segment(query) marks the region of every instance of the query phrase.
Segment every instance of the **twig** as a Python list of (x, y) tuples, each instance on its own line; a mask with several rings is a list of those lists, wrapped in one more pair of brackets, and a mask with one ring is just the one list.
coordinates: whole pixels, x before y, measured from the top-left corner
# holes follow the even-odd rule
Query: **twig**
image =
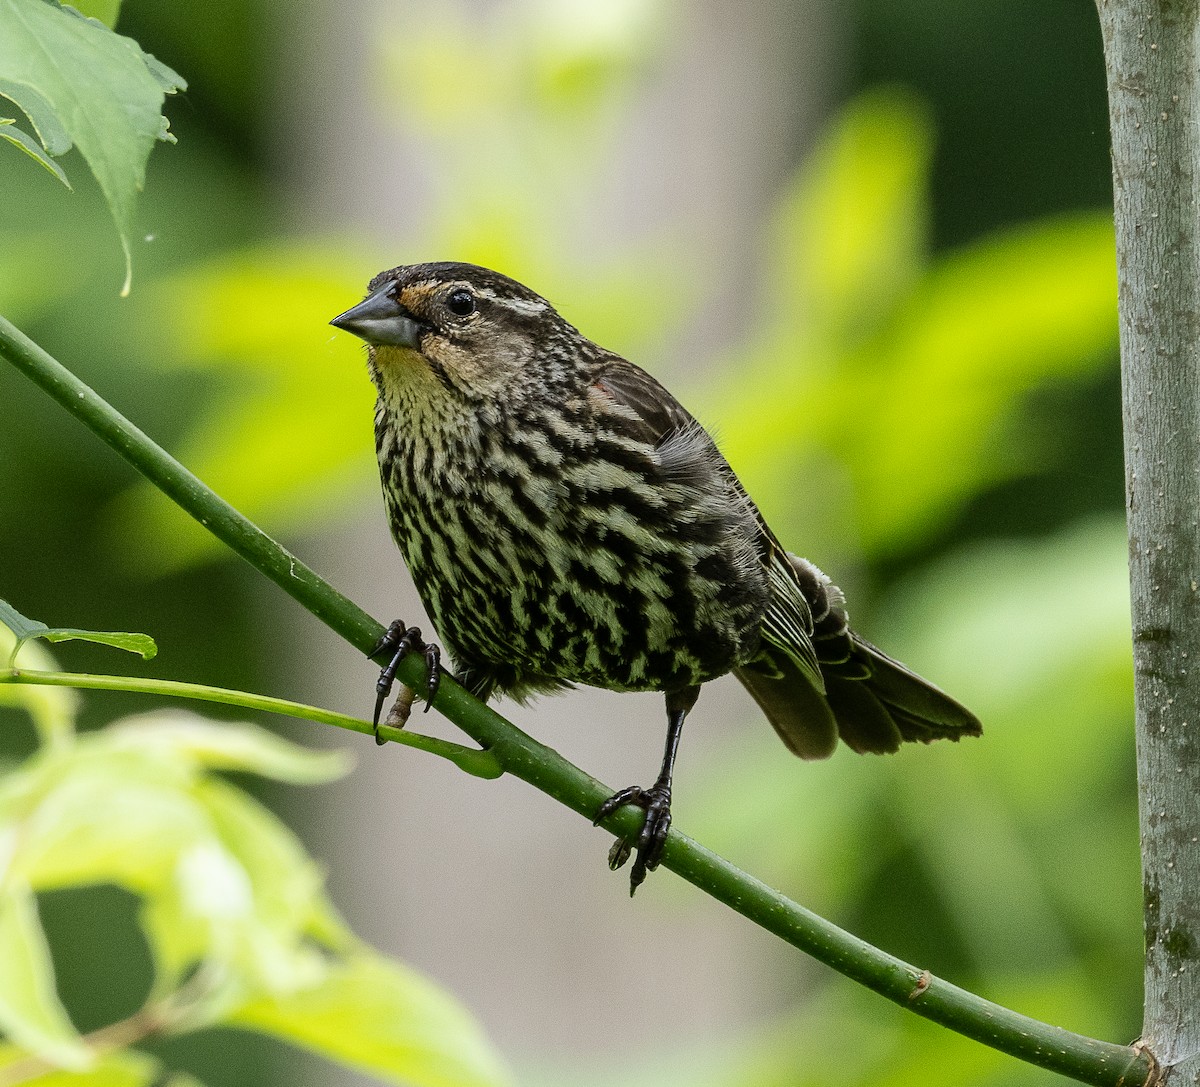
[[(0, 669), (0, 683), (7, 682), (97, 690), (122, 691), (213, 702), (312, 721), (366, 734), (373, 734), (373, 725), (370, 721), (291, 701), (237, 690), (177, 681), (134, 677), (39, 671), (27, 669)], [(489, 752), (381, 723), (378, 734), (383, 738), (447, 759), (472, 776), (488, 779), (500, 776), (504, 770)]]

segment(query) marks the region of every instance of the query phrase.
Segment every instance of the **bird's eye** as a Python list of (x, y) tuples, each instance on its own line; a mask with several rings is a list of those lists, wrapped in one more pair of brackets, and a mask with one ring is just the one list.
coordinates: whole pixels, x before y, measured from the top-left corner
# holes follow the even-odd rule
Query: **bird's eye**
[(451, 292), (446, 299), (447, 308), (456, 316), (465, 317), (475, 312), (476, 308), (475, 296), (468, 290), (464, 288), (459, 288)]

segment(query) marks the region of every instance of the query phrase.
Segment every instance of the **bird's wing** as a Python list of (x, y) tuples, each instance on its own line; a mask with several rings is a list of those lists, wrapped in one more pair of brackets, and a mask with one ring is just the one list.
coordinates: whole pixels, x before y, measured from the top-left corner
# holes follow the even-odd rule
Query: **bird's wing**
[(592, 386), (622, 412), (622, 417), (630, 422), (629, 433), (652, 445), (659, 445), (672, 433), (698, 425), (693, 417), (664, 386), (644, 370), (617, 356), (609, 356), (594, 370)]
[(814, 618), (808, 598), (787, 553), (755, 509), (766, 550), (766, 560), (772, 603), (763, 619), (763, 639), (790, 658), (819, 691), (824, 692), (825, 686), (813, 640)]
[(812, 639), (814, 624), (813, 615), (798, 571), (710, 437), (688, 411), (649, 373), (614, 355), (597, 368), (592, 384), (621, 408), (632, 429), (631, 434), (660, 448), (672, 435), (694, 433), (703, 436), (707, 459), (721, 472), (731, 489), (752, 513), (758, 532), (756, 549), (767, 574), (771, 602), (763, 620), (763, 640), (788, 657), (820, 693), (826, 690)]

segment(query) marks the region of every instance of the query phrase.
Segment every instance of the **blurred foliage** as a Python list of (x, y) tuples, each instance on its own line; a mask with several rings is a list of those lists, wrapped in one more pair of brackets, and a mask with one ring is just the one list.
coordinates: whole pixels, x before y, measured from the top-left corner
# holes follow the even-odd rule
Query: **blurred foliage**
[[(27, 707), (49, 744), (0, 778), (0, 1028), (11, 1042), (0, 1051), (0, 1081), (156, 1084), (168, 1073), (159, 1061), (125, 1047), (147, 1040), (229, 1025), (272, 1035), (396, 1082), (433, 1087), (506, 1084), (509, 1078), (472, 1019), (449, 995), (413, 971), (372, 951), (353, 936), (324, 894), (322, 873), (290, 830), (260, 804), (215, 772), (249, 773), (296, 785), (322, 783), (350, 769), (342, 753), (306, 751), (250, 725), (208, 722), (190, 713), (163, 710), (120, 721), (87, 736), (74, 734), (75, 696), (56, 688), (0, 684), (4, 700)], [(138, 919), (153, 962), (153, 976), (139, 1010), (88, 1035), (80, 1036), (57, 992), (53, 964), (38, 912), (36, 895), (102, 884), (123, 888), (139, 899)], [(19, 666), (45, 665), (45, 650), (18, 643), (7, 627), (0, 627), (0, 656), (15, 650)], [(115, 955), (106, 968), (119, 976), (128, 966)]]
[[(856, 86), (781, 191), (738, 304), (754, 313), (745, 342), (670, 384), (711, 428), (782, 537), (853, 585), (854, 614), (872, 637), (964, 699), (986, 722), (982, 741), (800, 768), (758, 727), (702, 788), (679, 793), (676, 814), (702, 840), (888, 950), (1031, 1014), (1118, 1041), (1136, 1036), (1140, 1003), (1137, 844), (1115, 355), (1115, 294), (1099, 40), (1090, 3), (861, 1), (846, 7), (857, 31)], [(278, 70), (267, 5), (220, 0), (200, 22), (182, 5), (125, 5), (122, 28), (187, 73), (193, 88), (172, 122), (182, 143), (153, 161), (136, 240), (139, 290), (123, 305), (111, 298), (111, 247), (86, 178), (70, 199), (18, 155), (0, 156), (0, 309), (79, 370), (248, 514), (285, 535), (318, 526), (374, 488), (368, 385), (357, 350), (324, 323), (361, 295), (368, 276), (400, 258), (379, 239), (285, 236), (270, 138), (271, 84), (290, 87), (305, 71)], [(705, 226), (682, 220), (654, 233), (581, 238), (576, 221), (602, 189), (611, 158), (679, 23), (702, 12), (652, 0), (528, 3), (441, 6), (375, 29), (362, 61), (372, 97), (360, 103), (377, 138), (415, 140), (427, 186), (422, 234), (402, 259), (455, 257), (497, 266), (545, 293), (588, 335), (653, 369), (703, 300), (692, 240)], [(197, 564), (218, 554), (201, 531), (90, 446), (56, 411), (0, 373), (8, 408), (0, 469), (0, 593), (59, 623), (160, 629), (164, 651), (200, 676), (249, 687), (265, 653), (251, 586), (232, 564)], [(850, 1084), (1035, 1084), (1052, 1080), (830, 978), (801, 991), (792, 961), (761, 982), (796, 1008), (740, 1037), (664, 1037), (654, 1051), (528, 1071), (528, 1082), (760, 1085), (838, 1081)], [(172, 752), (208, 805), (233, 793), (199, 755)], [(294, 1026), (296, 1042), (338, 1057), (344, 1024), (332, 1017)], [(284, 1036), (287, 1001), (243, 1007), (254, 1026)], [(378, 960), (328, 971), (323, 994), (367, 980)], [(71, 694), (39, 688), (27, 707), (49, 728), (59, 697), (82, 713)], [(100, 1082), (145, 1082), (139, 1057), (96, 1068)], [(224, 1082), (244, 1082), (246, 1065), (231, 1041)], [(696, 908), (688, 890), (666, 886), (668, 909)], [(387, 1010), (371, 1002), (363, 1030), (381, 1029)], [(371, 1051), (383, 1067), (389, 1042), (378, 1033)]]
[(933, 173), (934, 233), (938, 247), (960, 244), (1002, 225), (1083, 207), (1100, 209), (1111, 202), (1111, 170), (1103, 56), (1095, 4), (1089, 0), (1066, 0), (1048, 5), (1040, 0), (977, 0), (967, 5), (948, 0), (855, 0), (847, 12), (857, 49), (849, 60), (857, 86), (897, 81), (916, 90), (934, 109), (940, 139)]
[[(183, 78), (139, 47), (133, 39), (113, 33), (109, 27), (53, 0), (4, 0), (0, 5), (0, 93), (20, 107), (29, 118), (37, 139), (18, 129), (11, 120), (0, 119), (0, 136), (14, 143), (70, 187), (66, 174), (54, 160), (76, 145), (94, 173), (118, 228), (126, 266), (123, 294), (129, 291), (132, 272), (131, 237), (136, 196), (143, 186), (147, 159), (157, 139), (175, 142), (162, 111), (164, 96), (187, 88)], [(101, 17), (115, 22), (117, 6), (109, 3), (100, 12)]]
[[(333, 243), (276, 243), (254, 251), (240, 251), (158, 282), (134, 302), (144, 316), (150, 354), (162, 367), (180, 368), (202, 364), (236, 376), (224, 383), (225, 392), (194, 415), (195, 430), (178, 446), (177, 456), (254, 519), (277, 529), (308, 523), (323, 512), (347, 508), (373, 472), (372, 389), (362, 376), (361, 352), (344, 336), (334, 335), (327, 322), (361, 294), (361, 270), (369, 262), (345, 252), (332, 257)], [(150, 484), (140, 480), (109, 512), (110, 543), (116, 548), (131, 524), (157, 543), (153, 552), (138, 554), (133, 565), (139, 576), (153, 576), (195, 559), (227, 554), (212, 536), (164, 500)], [(155, 322), (150, 315), (168, 309), (176, 315), (170, 323)]]
[[(720, 378), (697, 397), (702, 417), (718, 424), (724, 450), (782, 539), (803, 538), (810, 553), (842, 553), (857, 546), (871, 559), (913, 547), (976, 495), (1001, 481), (1025, 474), (1044, 460), (1056, 435), (1027, 432), (1023, 409), (1036, 389), (1108, 365), (1116, 343), (1113, 227), (1108, 212), (1062, 216), (1005, 229), (931, 261), (926, 253), (927, 191), (933, 139), (925, 109), (906, 92), (878, 89), (852, 102), (784, 193), (768, 238), (762, 336), (719, 366)], [(812, 519), (813, 493), (821, 495), (824, 517)]]

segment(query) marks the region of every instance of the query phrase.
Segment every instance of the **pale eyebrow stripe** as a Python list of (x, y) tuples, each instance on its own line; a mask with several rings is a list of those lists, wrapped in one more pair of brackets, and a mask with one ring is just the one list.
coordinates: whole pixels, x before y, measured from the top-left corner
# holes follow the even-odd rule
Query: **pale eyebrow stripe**
[(516, 312), (528, 315), (533, 315), (546, 312), (549, 308), (549, 304), (543, 300), (530, 300), (498, 295), (492, 290), (488, 288), (467, 288), (473, 290), (476, 295), (497, 303)]

